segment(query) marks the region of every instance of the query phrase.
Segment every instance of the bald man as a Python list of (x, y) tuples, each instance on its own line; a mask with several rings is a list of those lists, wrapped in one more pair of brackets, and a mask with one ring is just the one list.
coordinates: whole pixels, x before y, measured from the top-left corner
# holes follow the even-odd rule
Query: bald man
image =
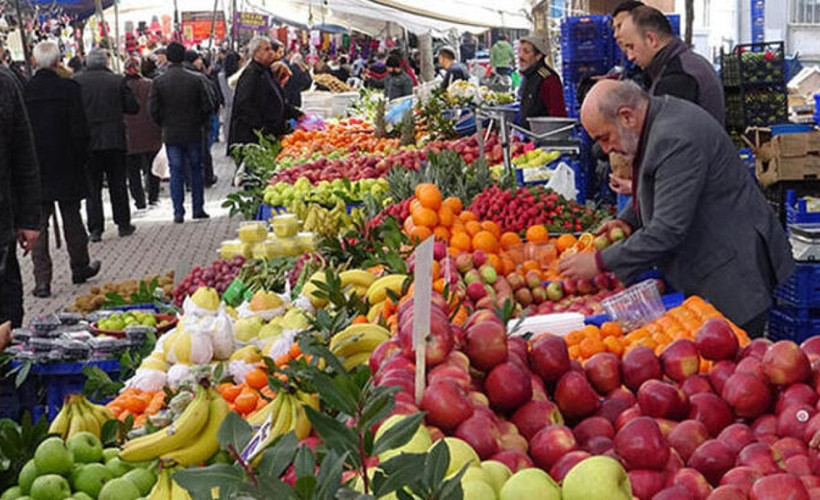
[(689, 295), (699, 295), (707, 299), (720, 311), (754, 337), (763, 334), (773, 288), (790, 276), (794, 268), (787, 237), (747, 170), (743, 166), (729, 137), (721, 125), (699, 106), (671, 96), (651, 97), (635, 83), (604, 80), (593, 86), (582, 107), (581, 120), (588, 133), (605, 151), (634, 156), (632, 183), (633, 203), (598, 229), (599, 235), (620, 227), (629, 236), (626, 240), (601, 252), (580, 254), (562, 259), (558, 269), (569, 278), (589, 278), (604, 270), (613, 271), (623, 282), (631, 282), (643, 271), (657, 266), (675, 288)]

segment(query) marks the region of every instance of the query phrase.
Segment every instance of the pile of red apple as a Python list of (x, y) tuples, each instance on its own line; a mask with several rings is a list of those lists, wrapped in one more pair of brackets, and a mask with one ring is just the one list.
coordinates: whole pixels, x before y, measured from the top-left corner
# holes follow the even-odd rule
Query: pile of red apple
[[(434, 438), (449, 434), (467, 441), (482, 459), (500, 460), (514, 470), (535, 464), (560, 482), (573, 465), (592, 455), (608, 455), (620, 461), (628, 472), (635, 497), (642, 499), (820, 499), (820, 419), (818, 397), (820, 371), (811, 364), (820, 359), (820, 336), (799, 345), (789, 341), (773, 343), (759, 338), (743, 349), (725, 319), (710, 319), (698, 330), (695, 340), (677, 340), (657, 356), (649, 347), (635, 347), (621, 359), (610, 353), (598, 353), (583, 365), (570, 359), (563, 338), (543, 335), (530, 346), (522, 337), (507, 337), (503, 323), (489, 310), (477, 310), (462, 328), (447, 324), (448, 306), (442, 297), (434, 295), (430, 334), (425, 338), (426, 386), (420, 406), (415, 405), (414, 352), (412, 346), (413, 302), (407, 302), (399, 309), (399, 334), (375, 350), (369, 362), (377, 385), (403, 387), (397, 396), (396, 413), (426, 412), (426, 422)], [(710, 373), (699, 373), (701, 357), (714, 363)]]
[[(431, 141), (423, 148), (437, 154), (441, 151), (446, 150), (456, 151), (464, 160), (466, 164), (470, 164), (480, 158), (480, 152), (477, 135), (475, 134), (470, 136), (451, 141)], [(492, 133), (485, 142), (484, 146), (485, 152), (485, 158), (488, 165), (493, 165), (503, 161), (503, 152), (501, 142), (497, 134)], [(524, 153), (526, 149), (526, 143), (522, 142), (518, 138), (514, 138), (510, 144), (510, 150), (511, 158), (514, 158)]]

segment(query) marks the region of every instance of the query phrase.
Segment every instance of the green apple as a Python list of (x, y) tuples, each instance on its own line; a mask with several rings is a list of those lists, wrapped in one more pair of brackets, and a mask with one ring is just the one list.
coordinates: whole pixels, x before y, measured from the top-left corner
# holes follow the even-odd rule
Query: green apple
[(18, 486), (13, 486), (4, 491), (2, 495), (0, 495), (0, 500), (15, 500), (22, 496), (23, 496), (22, 489)]
[(119, 450), (116, 448), (107, 448), (103, 449), (102, 461), (103, 463), (107, 463), (110, 459), (117, 457), (118, 457)]
[(118, 457), (114, 457), (106, 462), (105, 466), (111, 472), (113, 477), (120, 477), (132, 469), (131, 465), (124, 462), (120, 459)]
[(58, 437), (53, 437), (45, 440), (37, 447), (34, 457), (35, 464), (39, 475), (52, 474), (66, 475), (70, 474), (73, 469), (74, 463), (74, 459), (72, 454), (65, 445), (62, 439)]
[(535, 468), (526, 468), (518, 471), (509, 478), (501, 489), (499, 496), (499, 500), (518, 500), (526, 498), (533, 498), (533, 494), (537, 491), (537, 497), (541, 500), (561, 500), (562, 498), (560, 489), (553, 479), (543, 470)]
[(627, 473), (619, 462), (612, 458), (604, 456), (595, 456), (583, 460), (577, 464), (568, 472), (563, 481), (562, 494), (564, 500), (596, 500), (600, 499), (613, 500), (630, 500), (632, 496), (631, 485)]
[(76, 500), (94, 500), (94, 497), (92, 497), (85, 493), (81, 492), (76, 492), (72, 495), (71, 499)]
[(33, 500), (62, 500), (71, 496), (71, 490), (68, 481), (63, 477), (57, 474), (46, 474), (37, 478), (32, 485), (30, 495)]
[[(430, 449), (432, 442), (429, 432), (424, 425), (419, 425), (418, 429), (411, 439), (405, 444), (395, 449), (388, 450), (379, 455), (379, 460), (383, 462), (403, 452), (408, 453), (423, 453)], [(399, 422), (408, 417), (401, 415), (393, 415), (383, 422), (376, 433), (374, 439), (374, 443), (391, 428)]]
[(474, 480), (470, 481), (462, 482), (463, 498), (469, 500), (496, 500), (496, 493), (492, 487), (484, 481)]
[(18, 476), (18, 484), (22, 493), (28, 495), (30, 492), (31, 487), (34, 481), (39, 475), (34, 459), (30, 459), (21, 470)]
[(71, 474), (71, 485), (73, 490), (85, 493), (92, 497), (96, 498), (105, 483), (113, 478), (112, 472), (104, 465), (99, 463), (91, 463), (83, 466)]
[(474, 465), (467, 468), (461, 480), (462, 484), (469, 481), (480, 481), (489, 484), (491, 479), (488, 473), (479, 465)]
[(505, 483), (512, 475), (512, 473), (508, 466), (501, 462), (494, 460), (486, 460), (481, 463), (482, 469), (486, 472), (489, 477), (489, 481), (486, 481), (493, 487), (497, 494), (500, 494), (501, 489)]
[(130, 481), (124, 478), (116, 478), (106, 483), (103, 487), (98, 496), (98, 500), (135, 500), (141, 496), (137, 486)]
[(72, 435), (66, 442), (67, 447), (73, 454), (75, 462), (82, 463), (88, 463), (101, 462), (103, 455), (103, 449), (101, 441), (97, 436), (90, 432), (84, 431)]
[(448, 448), (450, 456), (450, 461), (445, 476), (448, 477), (458, 472), (466, 464), (480, 464), (480, 458), (472, 447), (467, 443), (460, 439), (452, 437), (443, 438)]
[(147, 495), (151, 490), (156, 482), (157, 479), (153, 472), (142, 468), (134, 468), (122, 477), (132, 482), (138, 489), (141, 495)]

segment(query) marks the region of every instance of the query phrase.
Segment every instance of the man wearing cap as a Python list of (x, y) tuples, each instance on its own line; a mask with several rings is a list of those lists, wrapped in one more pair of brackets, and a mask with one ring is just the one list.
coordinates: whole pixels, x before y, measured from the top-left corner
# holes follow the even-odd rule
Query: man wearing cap
[(519, 50), (519, 70), (522, 76), (522, 81), (519, 92), (520, 101), (519, 124), (523, 127), (529, 129), (528, 117), (566, 117), (566, 113), (560, 76), (546, 64), (546, 55), (549, 51), (549, 46), (546, 37), (535, 35), (531, 35), (520, 39)]
[(446, 90), (450, 85), (452, 83), (459, 80), (469, 80), (469, 74), (466, 67), (461, 63), (456, 61), (456, 54), (454, 49), (449, 46), (442, 46), (438, 52), (438, 59), (439, 63), (446, 71), (446, 73), (440, 87), (442, 90)]
[(388, 100), (395, 99), (413, 94), (413, 83), (409, 75), (405, 72), (401, 66), (401, 62), (398, 56), (394, 55), (390, 55), (387, 59), (386, 64), (388, 75), (385, 81), (385, 94)]

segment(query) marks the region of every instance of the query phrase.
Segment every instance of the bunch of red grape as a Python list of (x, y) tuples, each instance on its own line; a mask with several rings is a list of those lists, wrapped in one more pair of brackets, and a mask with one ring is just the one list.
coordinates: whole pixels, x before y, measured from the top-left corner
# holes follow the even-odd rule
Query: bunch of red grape
[(174, 304), (181, 307), (186, 296), (191, 295), (199, 288), (203, 286), (213, 287), (221, 296), (240, 272), (245, 261), (243, 256), (238, 255), (230, 259), (226, 260), (218, 259), (212, 262), (209, 267), (205, 267), (195, 266), (191, 271), (176, 287), (173, 291)]

